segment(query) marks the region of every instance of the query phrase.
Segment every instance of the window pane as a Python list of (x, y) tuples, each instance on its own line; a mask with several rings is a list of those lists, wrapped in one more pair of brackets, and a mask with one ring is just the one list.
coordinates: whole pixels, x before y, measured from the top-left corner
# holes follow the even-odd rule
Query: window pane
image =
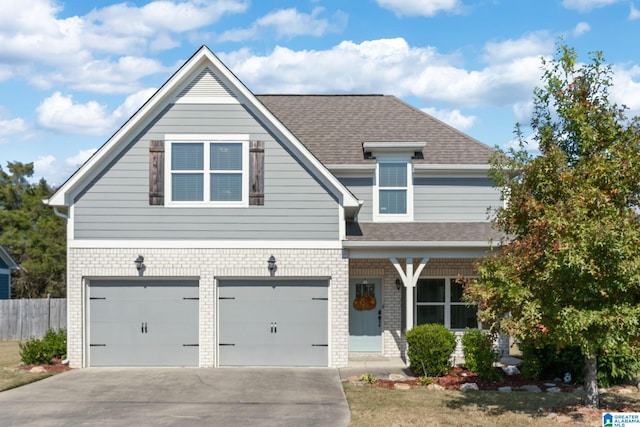
[(437, 278), (439, 279), (420, 279), (417, 284), (417, 302), (445, 302), (445, 287), (446, 281), (443, 279)]
[(380, 190), (379, 197), (379, 214), (406, 214), (406, 190)]
[(456, 279), (452, 278), (451, 281), (451, 302), (464, 302), (463, 299), (463, 288), (464, 288), (463, 284), (456, 281)]
[(172, 170), (203, 170), (204, 145), (201, 143), (174, 143), (172, 146), (172, 155), (171, 166)]
[(242, 174), (212, 174), (210, 180), (210, 195), (211, 201), (242, 201), (242, 193), (241, 189), (242, 185)]
[(210, 149), (210, 165), (211, 170), (242, 170), (242, 144), (238, 143), (212, 143)]
[(444, 324), (444, 305), (431, 305), (427, 306), (421, 305), (417, 305), (416, 322), (417, 325), (428, 323), (433, 323)]
[(407, 187), (407, 163), (379, 163), (379, 187)]
[(172, 201), (203, 201), (203, 174), (172, 174)]
[(477, 316), (477, 306), (457, 305), (451, 305), (451, 328), (453, 329), (476, 328), (478, 327)]

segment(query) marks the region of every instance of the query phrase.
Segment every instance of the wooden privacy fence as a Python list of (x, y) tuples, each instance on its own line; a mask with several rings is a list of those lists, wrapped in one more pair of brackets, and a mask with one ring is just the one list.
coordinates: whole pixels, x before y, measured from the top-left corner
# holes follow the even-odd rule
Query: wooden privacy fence
[(45, 298), (41, 299), (18, 299), (0, 300), (0, 340), (25, 340), (31, 338), (42, 338), (49, 329), (57, 329), (66, 328), (66, 320), (67, 316), (66, 303), (66, 298)]

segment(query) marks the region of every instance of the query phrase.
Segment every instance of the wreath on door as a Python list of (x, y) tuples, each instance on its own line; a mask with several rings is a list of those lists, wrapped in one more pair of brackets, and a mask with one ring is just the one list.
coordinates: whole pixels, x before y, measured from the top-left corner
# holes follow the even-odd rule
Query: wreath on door
[(362, 283), (356, 284), (356, 295), (353, 304), (354, 309), (358, 311), (366, 311), (375, 309), (377, 302), (375, 296), (375, 284), (370, 284), (365, 281)]

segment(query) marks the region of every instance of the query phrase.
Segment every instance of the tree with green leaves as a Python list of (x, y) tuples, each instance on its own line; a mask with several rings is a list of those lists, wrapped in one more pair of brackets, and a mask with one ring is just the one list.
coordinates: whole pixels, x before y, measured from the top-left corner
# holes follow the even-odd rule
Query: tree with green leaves
[(520, 148), (501, 153), (494, 159), (491, 172), (497, 186), (503, 189), (504, 206), (495, 213), (495, 227), (507, 236), (478, 266), (479, 277), (466, 286), (467, 299), (479, 304), (481, 321), (526, 342), (555, 347), (559, 351), (570, 346), (580, 348), (585, 361), (586, 406), (595, 408), (599, 406), (597, 376), (597, 358), (618, 352), (637, 355), (640, 344), (640, 227), (639, 217), (640, 177), (640, 119), (627, 117), (625, 108), (609, 101), (609, 90), (612, 85), (612, 69), (605, 62), (601, 53), (593, 53), (588, 64), (578, 64), (576, 51), (568, 47), (559, 45), (555, 59), (543, 62), (543, 85), (535, 89), (531, 125), (540, 153), (534, 156), (525, 150), (525, 138), (517, 125)]
[(33, 176), (33, 163), (8, 162), (6, 172), (0, 165), (0, 243), (9, 253), (19, 266), (18, 270), (12, 273), (12, 298), (35, 298), (50, 295), (54, 297), (64, 297), (66, 293), (65, 277), (66, 267), (66, 225), (64, 219), (56, 216), (52, 208), (41, 202), (52, 194), (53, 190), (44, 179), (32, 184), (28, 179)]

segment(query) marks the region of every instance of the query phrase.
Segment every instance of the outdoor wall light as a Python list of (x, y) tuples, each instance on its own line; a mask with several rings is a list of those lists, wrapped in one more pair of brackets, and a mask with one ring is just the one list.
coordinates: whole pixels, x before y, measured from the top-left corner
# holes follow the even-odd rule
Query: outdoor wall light
[(399, 292), (402, 287), (402, 280), (399, 278), (397, 278), (395, 282), (397, 290), (398, 290)]
[(272, 276), (273, 277), (274, 276), (277, 269), (275, 256), (271, 255), (267, 262), (268, 262), (268, 269), (271, 277)]
[(143, 262), (144, 262), (144, 258), (142, 255), (138, 255), (134, 262), (136, 264), (136, 268), (138, 272), (139, 276), (142, 276), (146, 267)]

